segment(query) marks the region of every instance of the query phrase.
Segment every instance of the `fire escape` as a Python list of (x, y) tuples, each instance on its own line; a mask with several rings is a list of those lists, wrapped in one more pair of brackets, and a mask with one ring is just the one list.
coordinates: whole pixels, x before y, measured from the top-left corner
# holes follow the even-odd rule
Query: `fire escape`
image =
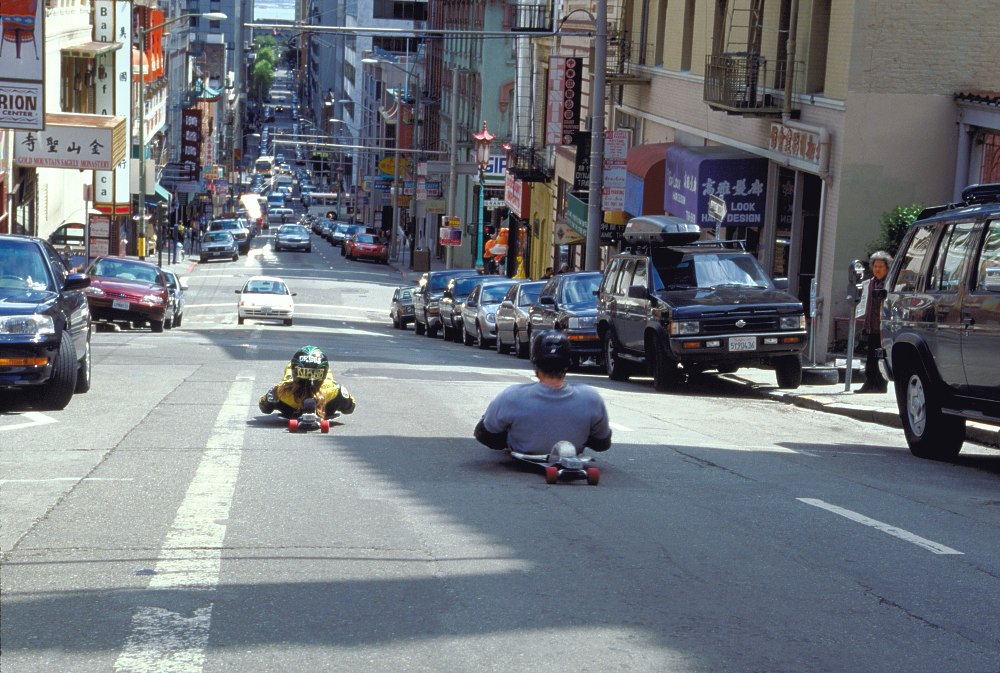
[[(795, 64), (787, 50), (789, 45), (790, 2), (782, 2), (778, 27), (768, 36), (764, 21), (765, 0), (734, 0), (725, 21), (725, 49), (707, 56), (703, 99), (711, 109), (734, 115), (764, 117), (776, 117), (782, 115), (786, 78)], [(766, 45), (775, 55), (768, 60), (764, 46), (765, 38), (774, 38)]]
[[(521, 86), (517, 93), (515, 117), (517, 130), (514, 137), (518, 140), (507, 146), (507, 169), (515, 178), (528, 182), (549, 182), (554, 176), (554, 167), (551, 149), (544, 145), (547, 84), (539, 73), (531, 72), (531, 66), (525, 67), (525, 55), (518, 57), (518, 78), (526, 77), (532, 86)], [(608, 87), (634, 84), (649, 84), (649, 77), (631, 72), (632, 44), (622, 27), (624, 16), (624, 0), (603, 0), (608, 2), (608, 29), (607, 56), (605, 76)], [(508, 3), (512, 31), (518, 33), (537, 33), (541, 36), (552, 33), (556, 25), (553, 0), (514, 0)]]

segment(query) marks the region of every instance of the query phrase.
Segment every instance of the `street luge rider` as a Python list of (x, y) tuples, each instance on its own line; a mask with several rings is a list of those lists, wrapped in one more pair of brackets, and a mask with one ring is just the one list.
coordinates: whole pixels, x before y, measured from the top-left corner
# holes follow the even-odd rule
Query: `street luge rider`
[(351, 414), (357, 404), (346, 388), (336, 382), (331, 373), (327, 356), (319, 347), (305, 346), (297, 351), (286, 366), (282, 380), (260, 397), (258, 404), (262, 413), (269, 414), (276, 410), (286, 417), (299, 417), (303, 412), (316, 413), (320, 419), (333, 418), (340, 414)]
[(611, 445), (611, 433), (606, 406), (596, 389), (586, 385), (570, 385), (564, 380), (571, 361), (569, 340), (562, 332), (550, 330), (536, 334), (532, 339), (531, 356), (538, 382), (513, 385), (504, 390), (491, 402), (474, 430), (474, 436), (480, 443), (497, 450), (508, 448), (527, 454), (548, 456), (558, 442), (569, 441), (580, 455), (586, 446), (596, 451), (606, 451)]

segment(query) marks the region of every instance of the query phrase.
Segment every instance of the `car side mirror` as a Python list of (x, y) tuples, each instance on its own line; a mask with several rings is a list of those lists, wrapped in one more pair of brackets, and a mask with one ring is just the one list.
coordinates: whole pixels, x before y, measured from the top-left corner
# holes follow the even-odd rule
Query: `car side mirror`
[(776, 289), (783, 291), (787, 291), (789, 288), (789, 280), (787, 277), (775, 278), (771, 280)]
[(647, 296), (647, 291), (645, 286), (641, 285), (633, 285), (628, 287), (627, 294), (628, 298), (639, 299), (645, 299)]
[(477, 302), (474, 300), (468, 299), (465, 301), (465, 305), (469, 307), (473, 308), (477, 306)]
[(91, 280), (88, 275), (80, 273), (72, 273), (67, 276), (63, 286), (63, 291), (81, 290), (91, 285)]
[(235, 290), (234, 292), (237, 294), (241, 294), (242, 292), (242, 290)]

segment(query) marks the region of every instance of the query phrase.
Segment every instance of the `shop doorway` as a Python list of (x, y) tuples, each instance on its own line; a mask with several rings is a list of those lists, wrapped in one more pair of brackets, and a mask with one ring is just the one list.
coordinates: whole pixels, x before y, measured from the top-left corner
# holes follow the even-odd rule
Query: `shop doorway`
[(822, 180), (814, 175), (781, 167), (777, 169), (778, 186), (775, 229), (772, 253), (772, 276), (781, 279), (787, 278), (789, 292), (808, 305), (812, 280), (815, 276), (817, 243), (822, 201)]

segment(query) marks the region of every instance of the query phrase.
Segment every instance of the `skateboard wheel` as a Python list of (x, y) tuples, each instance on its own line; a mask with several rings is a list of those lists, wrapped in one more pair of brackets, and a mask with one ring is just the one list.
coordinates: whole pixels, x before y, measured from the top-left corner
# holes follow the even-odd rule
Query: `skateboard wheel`
[(558, 478), (558, 467), (550, 465), (545, 467), (545, 479), (548, 484), (553, 484), (557, 482)]
[(289, 432), (295, 432), (298, 428), (299, 423), (297, 419), (288, 419), (288, 428)]
[(586, 468), (587, 482), (590, 485), (598, 485), (600, 477), (600, 473), (599, 468), (593, 467)]
[(330, 429), (330, 422), (326, 419), (322, 419), (319, 424), (320, 430), (323, 433), (328, 433)]

